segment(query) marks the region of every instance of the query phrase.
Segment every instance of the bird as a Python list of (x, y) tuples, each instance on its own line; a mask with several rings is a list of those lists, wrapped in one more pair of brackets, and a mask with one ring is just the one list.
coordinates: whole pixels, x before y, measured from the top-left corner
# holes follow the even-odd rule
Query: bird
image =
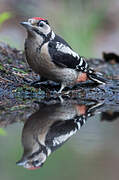
[(61, 37), (59, 35), (55, 34), (50, 25), (47, 19), (39, 17), (34, 17), (29, 19), (25, 22), (21, 22), (21, 24), (27, 31), (27, 37), (25, 40), (25, 53), (26, 59), (29, 65), (35, 73), (39, 74), (41, 78), (57, 82), (61, 84), (61, 88), (58, 92), (60, 94), (65, 87), (73, 86), (80, 83), (80, 82), (84, 82), (88, 80), (89, 79), (99, 84), (105, 84), (106, 82), (103, 76), (102, 75), (91, 68), (89, 66), (87, 62), (83, 56), (81, 56), (73, 50), (69, 44)]
[(19, 160), (16, 164), (30, 170), (34, 170), (39, 168), (43, 166), (48, 157), (55, 151), (59, 148), (84, 125), (86, 121), (89, 117), (93, 116), (96, 110), (97, 109), (102, 106), (100, 103), (94, 103), (89, 102), (87, 103), (79, 101), (68, 101), (70, 102), (65, 101), (62, 103), (57, 103), (59, 102), (48, 104), (44, 103), (40, 105), (40, 109), (32, 114), (25, 122), (22, 132), (22, 143), (24, 150), (21, 160)]

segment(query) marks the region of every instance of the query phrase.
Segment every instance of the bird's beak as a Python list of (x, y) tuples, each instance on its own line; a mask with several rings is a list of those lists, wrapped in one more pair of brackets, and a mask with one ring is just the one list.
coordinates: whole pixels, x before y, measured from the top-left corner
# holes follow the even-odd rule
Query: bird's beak
[(25, 165), (27, 161), (25, 160), (21, 160), (15, 163), (19, 166), (25, 166)]
[(32, 25), (28, 22), (21, 22), (20, 24), (26, 28), (28, 30), (32, 30)]
[(34, 166), (29, 164), (28, 166), (27, 161), (28, 160), (21, 160), (16, 163), (18, 166), (24, 166), (22, 167), (26, 168), (30, 170), (34, 170), (40, 168), (40, 166), (38, 167), (34, 167)]

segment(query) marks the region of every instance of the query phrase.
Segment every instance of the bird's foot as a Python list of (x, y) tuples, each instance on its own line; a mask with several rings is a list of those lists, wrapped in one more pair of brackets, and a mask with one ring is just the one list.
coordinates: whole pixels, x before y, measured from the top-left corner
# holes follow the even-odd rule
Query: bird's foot
[(64, 100), (62, 96), (61, 95), (58, 97), (61, 103), (62, 105), (64, 101)]
[(70, 89), (69, 91), (63, 92), (63, 96), (65, 96), (69, 98), (70, 98), (71, 94), (72, 91)]

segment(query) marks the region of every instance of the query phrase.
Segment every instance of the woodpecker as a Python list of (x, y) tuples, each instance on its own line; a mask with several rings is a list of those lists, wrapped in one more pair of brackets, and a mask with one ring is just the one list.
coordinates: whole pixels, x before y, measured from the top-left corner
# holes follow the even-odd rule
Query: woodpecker
[(77, 54), (63, 38), (58, 35), (54, 33), (49, 24), (48, 20), (38, 17), (29, 18), (27, 22), (21, 22), (21, 26), (22, 25), (26, 28), (27, 32), (27, 37), (25, 41), (25, 53), (26, 59), (31, 68), (38, 74), (43, 78), (57, 82), (61, 84), (61, 89), (60, 87), (59, 93), (61, 93), (64, 88), (68, 86), (73, 86), (77, 84), (78, 83), (83, 82), (89, 79), (90, 79), (97, 83), (104, 84), (105, 84), (105, 79), (97, 73), (92, 69), (89, 66), (85, 59)]
[(63, 104), (59, 103), (47, 105), (47, 104), (42, 105), (42, 108), (41, 108), (36, 112), (29, 117), (25, 123), (23, 128), (22, 135), (22, 144), (24, 148), (24, 152), (22, 157), (20, 161), (17, 162), (17, 165), (23, 166), (25, 168), (34, 170), (35, 169), (42, 167), (48, 156), (64, 144), (71, 136), (77, 132), (86, 121), (88, 117), (91, 117), (95, 111), (100, 105), (98, 104), (86, 105), (82, 103), (77, 104), (77, 102), (64, 102)]

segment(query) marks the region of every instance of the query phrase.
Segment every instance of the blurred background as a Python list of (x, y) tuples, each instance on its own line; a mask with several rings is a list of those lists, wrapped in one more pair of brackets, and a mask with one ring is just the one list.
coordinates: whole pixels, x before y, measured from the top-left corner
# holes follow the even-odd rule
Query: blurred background
[(73, 48), (75, 50), (79, 53), (84, 56), (93, 57), (93, 56), (97, 57), (101, 57), (102, 50), (107, 52), (112, 51), (118, 53), (119, 42), (118, 38), (119, 34), (119, 0), (74, 0), (76, 1), (68, 0), (60, 0), (62, 1), (54, 0), (19, 0), (21, 1), (15, 0), (0, 0), (0, 20), (1, 24), (0, 29), (0, 40), (8, 43), (12, 46), (18, 48), (23, 49), (24, 38), (26, 37), (25, 30), (19, 23), (26, 20), (31, 17), (38, 16), (43, 17), (48, 19), (54, 31), (59, 34), (67, 40)]
[[(63, 37), (72, 47), (75, 50), (83, 56), (88, 57), (95, 57), (102, 58), (102, 51), (119, 53), (119, 0), (66, 0), (18, 0), (0, 0), (0, 41), (6, 42), (11, 46), (20, 49), (24, 49), (24, 40), (26, 36), (26, 33), (24, 29), (19, 23), (26, 20), (31, 17), (36, 16), (47, 18), (55, 32)], [(58, 180), (62, 179), (75, 180), (80, 179), (85, 180), (89, 179), (90, 180), (115, 180), (119, 179), (118, 169), (119, 159), (119, 140), (118, 142), (119, 133), (118, 129), (119, 121), (111, 122), (113, 123), (100, 122), (100, 115), (98, 115), (92, 119), (74, 136), (62, 147), (49, 157), (43, 168), (35, 171), (30, 171), (16, 166), (16, 162), (20, 159), (22, 154), (21, 139), (21, 133), (23, 125), (22, 123), (12, 125), (6, 128), (6, 130), (0, 137), (0, 173), (1, 179), (8, 180), (20, 180), (33, 179)]]

